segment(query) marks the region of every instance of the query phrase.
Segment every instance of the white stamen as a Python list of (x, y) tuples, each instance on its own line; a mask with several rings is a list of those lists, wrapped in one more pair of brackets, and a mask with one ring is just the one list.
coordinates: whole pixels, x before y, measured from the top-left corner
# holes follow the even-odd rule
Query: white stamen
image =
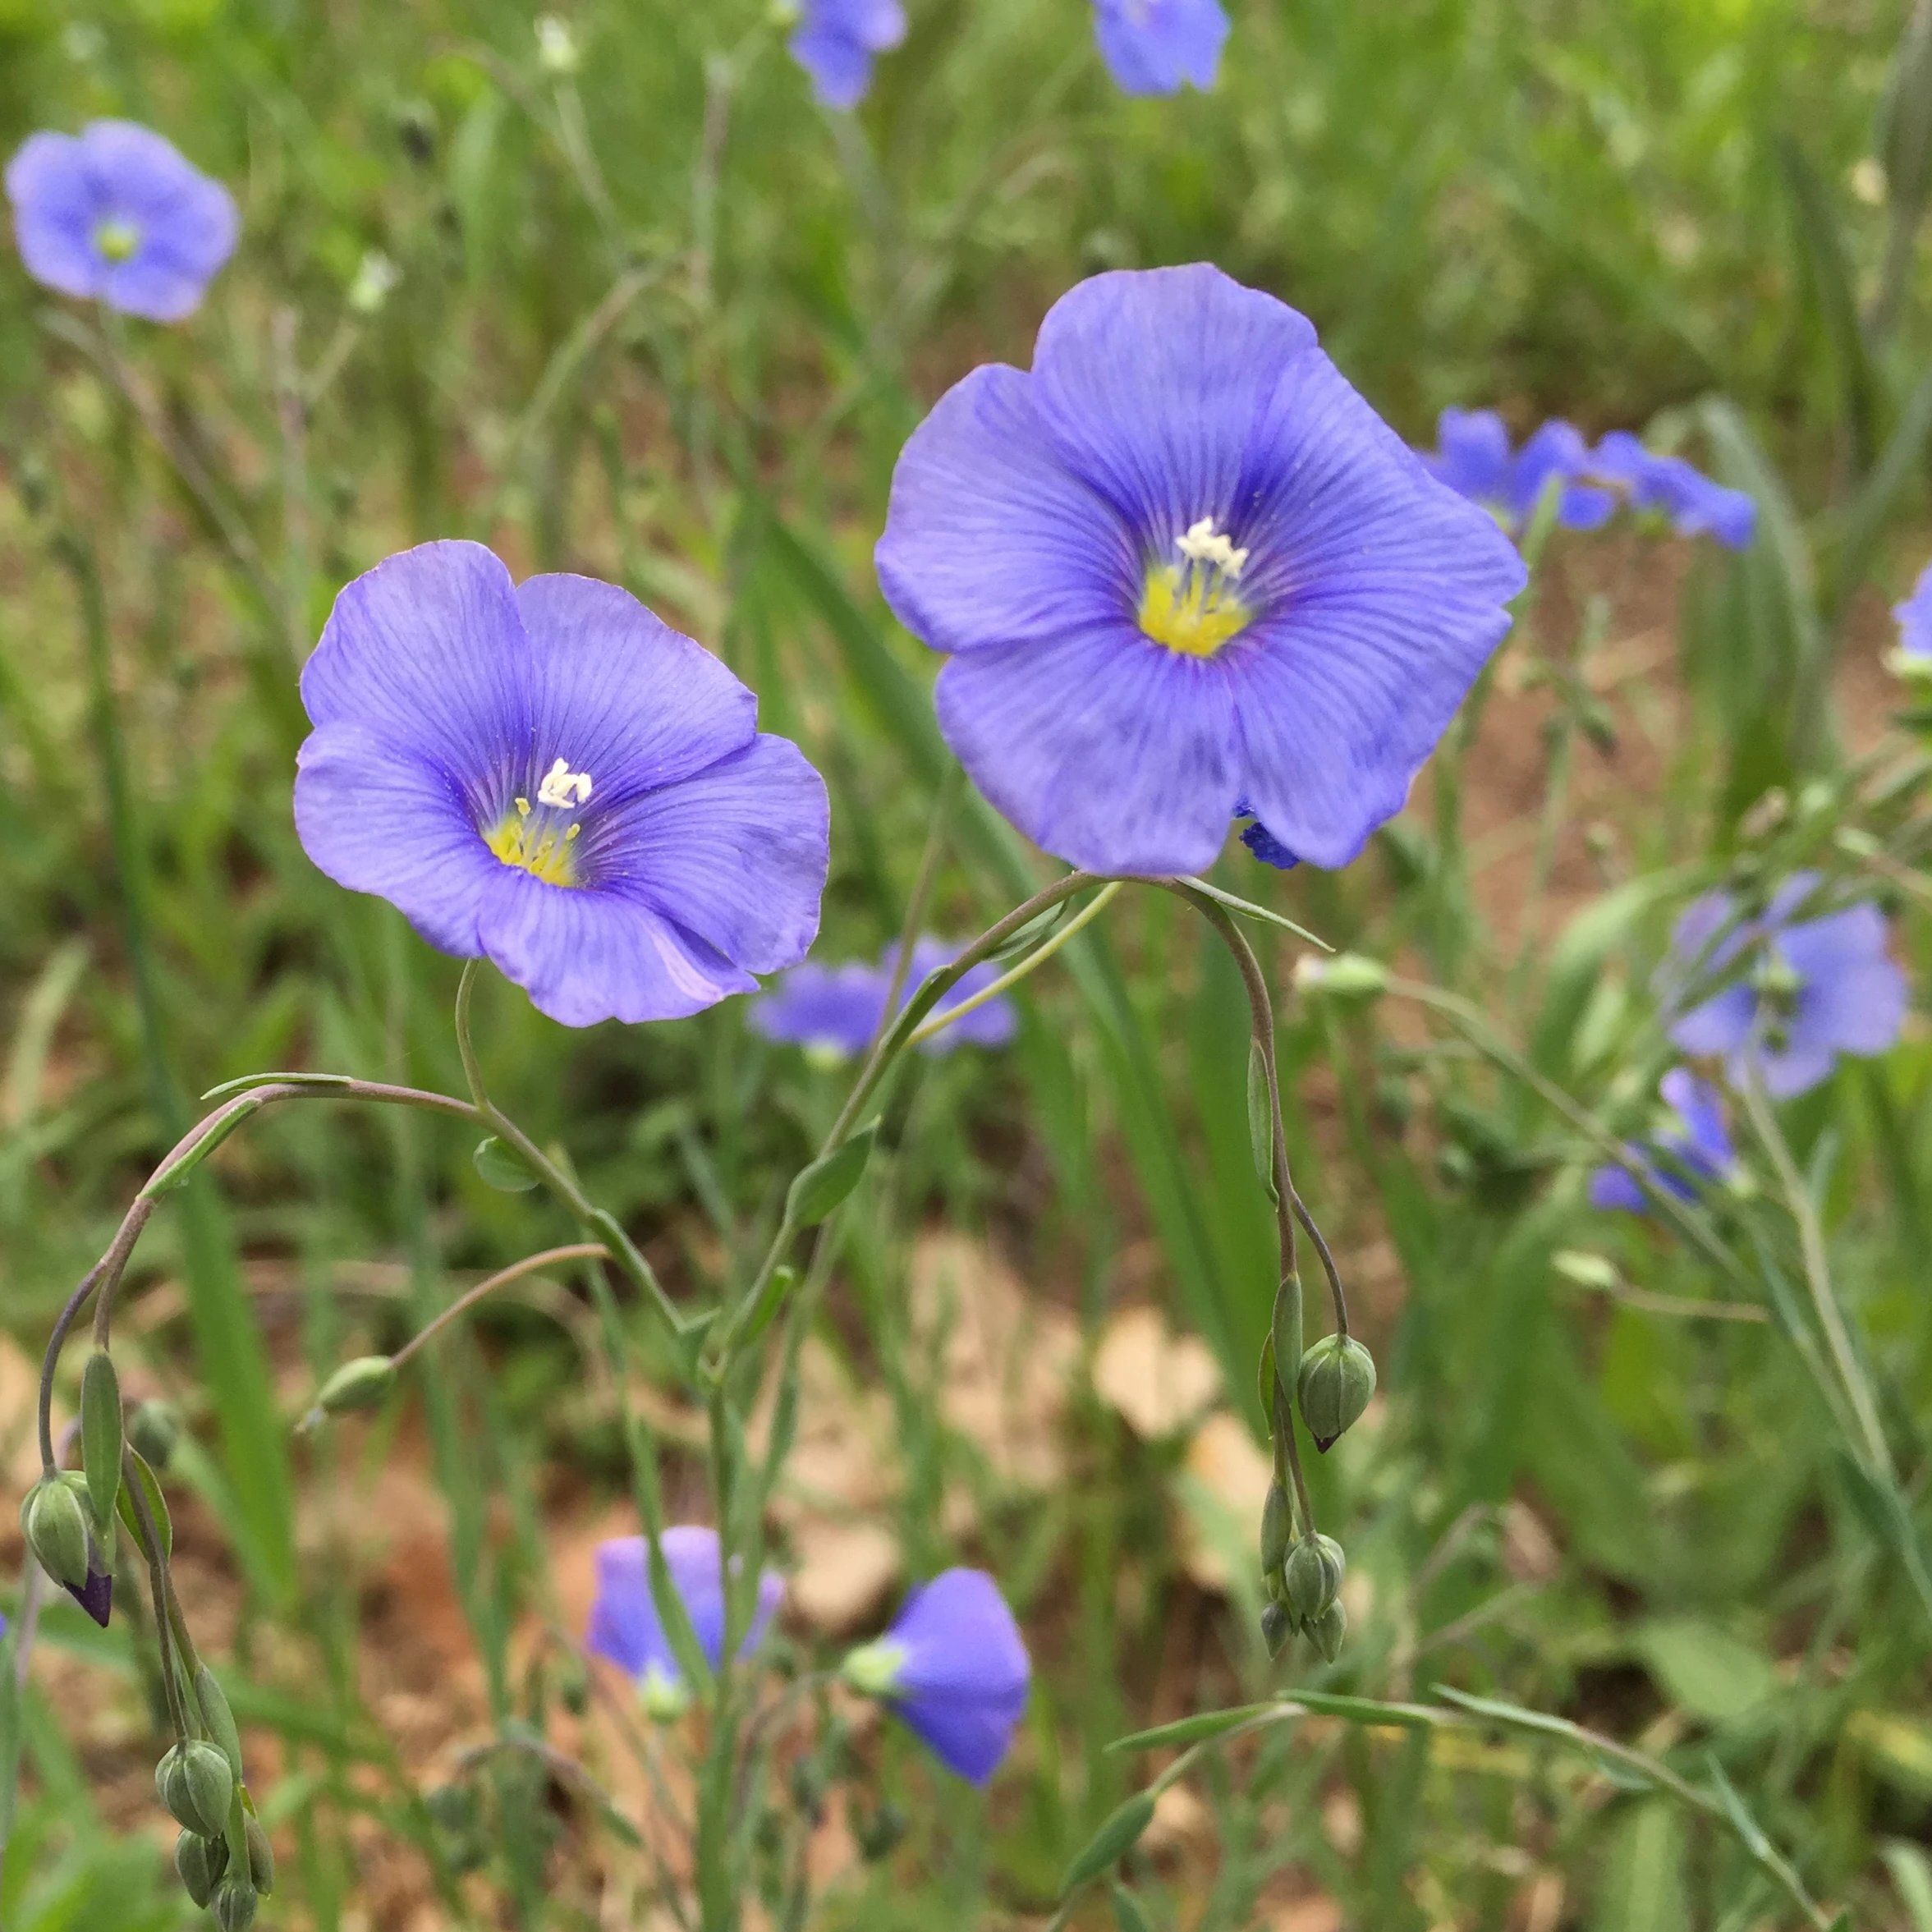
[(1218, 530), (1211, 516), (1199, 520), (1176, 539), (1177, 548), (1191, 562), (1207, 564), (1218, 569), (1231, 581), (1238, 581), (1251, 553), (1247, 548), (1237, 548), (1228, 535)]
[(547, 806), (564, 809), (586, 803), (592, 794), (593, 781), (588, 772), (576, 773), (571, 771), (566, 759), (559, 756), (538, 787), (538, 802)]

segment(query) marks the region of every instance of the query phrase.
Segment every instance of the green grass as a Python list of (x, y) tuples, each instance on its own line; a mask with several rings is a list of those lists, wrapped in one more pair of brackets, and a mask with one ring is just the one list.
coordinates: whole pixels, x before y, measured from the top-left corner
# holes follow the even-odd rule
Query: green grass
[[(293, 674), (346, 579), (408, 543), (466, 534), (624, 583), (720, 649), (833, 794), (831, 957), (874, 951), (897, 930), (946, 769), (925, 654), (889, 622), (871, 580), (893, 457), (927, 402), (973, 363), (1023, 360), (1046, 304), (1097, 267), (1209, 258), (1308, 311), (1350, 377), (1418, 440), (1446, 402), (1499, 402), (1526, 427), (1546, 412), (1691, 438), (1767, 505), (1767, 538), (1742, 562), (1696, 558), (1678, 632), (1682, 730), (1664, 735), (1655, 786), (1604, 756), (1576, 677), (1640, 608), (1655, 617), (1645, 558), (1566, 544), (1509, 652), (1568, 695), (1522, 772), (1572, 888), (1583, 787), (1615, 823), (1587, 903), (1553, 894), (1521, 953), (1477, 833), (1487, 770), (1454, 738), (1413, 815), (1339, 877), (1262, 878), (1237, 848), (1219, 875), (1342, 943), (1475, 1001), (1529, 1067), (1619, 1134), (1638, 1122), (1664, 1049), (1645, 991), (1672, 912), (1740, 851), (1785, 866), (1848, 824), (1917, 862), (1902, 814), (1841, 792), (1838, 676), (1924, 548), (1925, 278), (1915, 269), (1884, 328), (1865, 320), (1914, 210), (1869, 200), (1882, 101), (1905, 10), (1792, 0), (1353, 0), (1243, 6), (1223, 88), (1166, 103), (1119, 98), (1072, 0), (921, 5), (864, 115), (836, 128), (811, 107), (761, 7), (606, 5), (573, 15), (589, 55), (580, 85), (558, 91), (537, 72), (527, 8), (134, 0), (89, 40), (44, 8), (0, 0), (0, 138), (123, 112), (164, 130), (238, 189), (245, 240), (206, 309), (122, 344), (0, 264), (0, 1316), (29, 1351), (191, 1110), (190, 1095), (265, 1066), (332, 1067), (458, 1091), (454, 977), (385, 907), (350, 900), (307, 865), (287, 807), (304, 727)], [(1338, 1012), (1288, 994), (1296, 948), (1260, 935), (1281, 1007), (1298, 1182), (1350, 1264), (1398, 1285), (1370, 1319), (1388, 1396), (1362, 1433), (1311, 1473), (1365, 1586), (1339, 1665), (1275, 1669), (1261, 1655), (1251, 1604), (1205, 1598), (1185, 1580), (1175, 1526), (1189, 1505), (1177, 1452), (1079, 1396), (1060, 1485), (1012, 1482), (938, 1417), (941, 1370), (906, 1345), (907, 1258), (930, 1224), (982, 1234), (1091, 1339), (1124, 1279), (1155, 1293), (1246, 1401), (1274, 1289), (1269, 1216), (1255, 1182), (1239, 984), (1209, 934), (1162, 895), (1129, 895), (1030, 984), (1016, 1050), (956, 1059), (888, 1108), (887, 1157), (848, 1213), (828, 1318), (819, 1325), (862, 1385), (887, 1392), (903, 1478), (889, 1525), (916, 1568), (961, 1555), (941, 1500), (957, 1487), (1034, 1636), (1042, 1668), (1018, 1767), (982, 1806), (887, 1746), (882, 1782), (911, 1815), (904, 1843), (828, 1894), (821, 1922), (879, 1927), (1038, 1921), (1061, 1875), (1152, 1764), (1106, 1748), (1182, 1710), (1235, 1705), (1287, 1686), (1430, 1701), (1442, 1683), (1561, 1714), (1665, 1760), (1702, 1793), (1716, 1764), (1818, 1894), (1862, 1925), (1932, 1926), (1928, 1616), (1910, 1575), (1923, 1539), (1932, 1330), (1923, 1273), (1932, 1160), (1920, 1035), (1784, 1114), (1898, 1483), (1852, 1452), (1797, 1346), (1811, 1333), (1787, 1220), (1761, 1202), (1763, 1251), (1726, 1234), (1737, 1279), (1652, 1224), (1611, 1224), (1581, 1205), (1589, 1147), (1569, 1122), (1451, 1026), (1399, 1004)], [(333, 1363), (416, 1325), (480, 1272), (569, 1231), (536, 1197), (493, 1192), (459, 1131), (413, 1117), (293, 1109), (225, 1150), (158, 1218), (130, 1303), (178, 1283), (187, 1321), (131, 1325), (145, 1384), (176, 1393), (195, 1425), (170, 1485), (199, 1495), (243, 1581), (230, 1675), (284, 1763), (264, 1793), (291, 1852), (275, 1922), (335, 1929), (365, 1907), (351, 1834), (359, 1810), (409, 1854), (454, 1924), (594, 1924), (582, 1878), (615, 1843), (574, 1813), (554, 1845), (551, 1815), (514, 1781), (486, 1787), (516, 1829), (462, 1875), (462, 1837), (439, 1829), (388, 1751), (357, 1677), (361, 1560), (305, 1534), (292, 1500), (365, 1494), (388, 1452), (420, 1461), (434, 1485), (498, 1731), (553, 1716), (574, 1693), (513, 1639), (555, 1607), (545, 1540), (627, 1490), (622, 1439), (555, 1322), (520, 1307), (430, 1352), (397, 1414), (291, 1448), (286, 1427)], [(1539, 1872), (1561, 1885), (1560, 1924), (1595, 1932), (1795, 1924), (1724, 1820), (1627, 1786), (1548, 1742), (1478, 1723), (1429, 1732), (1282, 1723), (1197, 1770), (1212, 1829), (1200, 1847), (1132, 1867), (1155, 1924), (1260, 1925), (1285, 1893), (1319, 1886), (1345, 1924), (1488, 1929), (1512, 1920)], [(544, 1145), (562, 1145), (681, 1296), (740, 1280), (840, 1096), (836, 1082), (750, 1036), (730, 1007), (678, 1026), (565, 1035), (499, 986), (479, 1024), (493, 1092)], [(137, 1730), (149, 1716), (125, 1622), (106, 1641), (51, 1614), (60, 1709), (36, 1676), (19, 1717), (28, 1773), (0, 1914), (30, 1931), (188, 1922), (157, 1856), (103, 1823), (74, 1741)], [(933, 925), (977, 930), (1047, 874), (977, 801), (952, 816)], [(401, 279), (372, 319), (344, 292), (371, 249)], [(1922, 882), (1896, 893), (1903, 949), (1926, 958)], [(1613, 1264), (1614, 1292), (1582, 1287), (1552, 1259), (1579, 1249)], [(1683, 1319), (1655, 1299), (1737, 1300), (1757, 1319)], [(1767, 830), (1766, 788), (1829, 789)], [(691, 1457), (667, 1457), (674, 1512), (702, 1494)], [(388, 1261), (387, 1301), (354, 1292), (365, 1261)], [(1612, 706), (1633, 761), (1646, 700)]]

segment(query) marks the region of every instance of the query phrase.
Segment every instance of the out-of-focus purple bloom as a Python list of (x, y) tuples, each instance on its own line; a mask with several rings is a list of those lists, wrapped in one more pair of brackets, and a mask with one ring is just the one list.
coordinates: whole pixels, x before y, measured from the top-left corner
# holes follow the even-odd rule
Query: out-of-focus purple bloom
[(1230, 24), (1220, 0), (1095, 0), (1095, 34), (1105, 64), (1122, 91), (1132, 95), (1172, 95), (1188, 84), (1203, 91), (1213, 88)]
[(900, 46), (906, 32), (906, 19), (900, 0), (801, 0), (797, 21), (788, 41), (791, 53), (810, 78), (816, 98), (825, 107), (845, 111), (858, 105), (870, 88), (875, 56)]
[(540, 575), (517, 585), (492, 553), (473, 543), (441, 541), (394, 556), (344, 589), (301, 681), (314, 732), (301, 750), (295, 793), (296, 824), (310, 857), (337, 883), (389, 899), (433, 945), (463, 957), (487, 957), (552, 1017), (569, 1026), (688, 1016), (802, 958), (815, 934), (828, 861), (828, 803), (824, 783), (794, 745), (755, 730), (756, 700), (721, 662), (617, 587), (576, 576)]
[(239, 230), (236, 204), (225, 186), (198, 172), (163, 136), (132, 122), (99, 120), (76, 136), (44, 131), (30, 136), (6, 169), (6, 185), (23, 263), (37, 281), (68, 296), (99, 301), (116, 310), (156, 322), (178, 322), (199, 306), (208, 283), (233, 253)]
[(1893, 607), (1893, 613), (1899, 629), (1899, 650), (1905, 658), (1913, 659), (1932, 659), (1932, 564), (1929, 564), (1920, 576), (1907, 599)]
[(1439, 417), (1437, 450), (1423, 458), (1435, 476), (1464, 497), (1489, 509), (1514, 534), (1529, 524), (1551, 479), (1561, 480), (1555, 513), (1558, 524), (1567, 528), (1592, 530), (1606, 522), (1617, 503), (1612, 493), (1583, 480), (1589, 470), (1589, 448), (1574, 426), (1559, 420), (1547, 421), (1513, 454), (1507, 427), (1496, 411), (1449, 409)]
[(1774, 1099), (1795, 1096), (1825, 1080), (1840, 1054), (1874, 1055), (1889, 1049), (1902, 1030), (1909, 998), (1904, 975), (1887, 955), (1887, 928), (1877, 907), (1865, 903), (1803, 920), (1795, 916), (1819, 883), (1819, 874), (1806, 871), (1784, 882), (1760, 916), (1739, 918), (1737, 903), (1723, 892), (1707, 894), (1686, 908), (1673, 933), (1671, 957), (1659, 975), (1659, 991), (1673, 1009), (1708, 979), (1742, 968), (1723, 990), (1679, 1012), (1669, 1035), (1682, 1052), (1722, 1059), (1734, 1086), (1757, 1078)]
[[(844, 1060), (861, 1053), (879, 1030), (898, 952), (895, 943), (874, 966), (856, 961), (831, 967), (810, 961), (790, 971), (754, 1006), (750, 1018), (755, 1029), (769, 1039), (801, 1046), (813, 1053)], [(920, 1051), (936, 1057), (963, 1043), (993, 1049), (1007, 1044), (1016, 1032), (1017, 1016), (1011, 1001), (1003, 995), (983, 1003), (920, 1044)], [(900, 990), (898, 1011), (926, 977), (957, 957), (959, 948), (929, 937), (917, 941)], [(984, 962), (969, 970), (936, 1003), (934, 1014), (948, 1012), (995, 982), (999, 969)]]
[[(1626, 1144), (1626, 1155), (1657, 1185), (1686, 1201), (1696, 1199), (1700, 1184), (1723, 1181), (1735, 1169), (1737, 1156), (1726, 1126), (1718, 1090), (1684, 1068), (1674, 1068), (1664, 1076), (1659, 1087), (1668, 1114), (1648, 1142)], [(1622, 1166), (1608, 1163), (1593, 1172), (1588, 1198), (1597, 1209), (1647, 1212), (1651, 1200), (1633, 1174)]]
[[(640, 1536), (605, 1540), (595, 1552), (596, 1589), (585, 1638), (587, 1650), (617, 1665), (647, 1690), (659, 1692), (686, 1688), (650, 1589), (647, 1543)], [(667, 1567), (706, 1662), (715, 1670), (723, 1659), (726, 1619), (724, 1577), (719, 1537), (714, 1530), (700, 1525), (666, 1528), (661, 1543)], [(762, 1643), (783, 1597), (783, 1580), (773, 1571), (761, 1575), (755, 1615), (737, 1654), (747, 1656)]]
[(1322, 866), (1346, 865), (1406, 800), (1412, 779), (1510, 621), (1505, 607), (1525, 581), (1522, 563), (1494, 521), (1435, 480), (1323, 355), (1305, 317), (1205, 265), (1097, 276), (1064, 296), (1044, 321), (1031, 373), (998, 365), (978, 369), (943, 397), (901, 455), (877, 561), (887, 599), (912, 632), (948, 657), (935, 694), (943, 732), (982, 792), (1035, 842), (1077, 866), (1112, 875), (1194, 873), (1211, 865), (1242, 801), (1280, 847)]
[(1688, 537), (1708, 535), (1729, 548), (1747, 548), (1755, 530), (1756, 505), (1749, 494), (1714, 482), (1680, 457), (1653, 455), (1629, 432), (1613, 431), (1602, 438), (1589, 457), (1590, 474), (1625, 491), (1633, 509), (1657, 512), (1667, 518), (1677, 535)]
[(994, 1580), (981, 1570), (956, 1568), (946, 1571), (911, 1595), (884, 1637), (848, 1657), (845, 1673), (857, 1687), (883, 1698), (948, 1768), (975, 1784), (985, 1785), (1004, 1759), (1026, 1703), (1031, 1668), (1022, 1635)]

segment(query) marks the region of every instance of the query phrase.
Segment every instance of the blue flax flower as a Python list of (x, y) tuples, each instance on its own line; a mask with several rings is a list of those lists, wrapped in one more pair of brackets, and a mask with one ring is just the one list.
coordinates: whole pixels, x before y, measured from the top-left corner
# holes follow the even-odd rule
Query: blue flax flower
[[(1736, 1153), (1726, 1127), (1720, 1098), (1714, 1088), (1681, 1067), (1666, 1073), (1659, 1085), (1666, 1115), (1649, 1142), (1626, 1144), (1625, 1154), (1655, 1184), (1686, 1201), (1695, 1200), (1700, 1186), (1728, 1178), (1737, 1165)], [(1598, 1209), (1645, 1212), (1651, 1200), (1633, 1175), (1622, 1165), (1606, 1164), (1594, 1171), (1589, 1186), (1589, 1200)]]
[(1324, 356), (1305, 317), (1206, 265), (1096, 276), (1063, 296), (1044, 321), (1030, 374), (999, 365), (976, 369), (944, 396), (902, 452), (877, 562), (886, 598), (911, 631), (948, 658), (935, 695), (943, 732), (983, 793), (1035, 842), (1074, 865), (1104, 874), (1152, 875), (1201, 871), (1212, 863), (1241, 803), (1281, 848), (1319, 865), (1343, 865), (1405, 801), (1413, 778), (1509, 622), (1506, 605), (1525, 582), (1521, 561), (1494, 521), (1435, 480)]
[(847, 1657), (845, 1675), (860, 1691), (883, 1698), (949, 1769), (975, 1784), (985, 1785), (1004, 1759), (1027, 1700), (1031, 1668), (1021, 1632), (993, 1578), (982, 1571), (953, 1567), (911, 1594), (884, 1637)]
[(622, 589), (574, 575), (541, 575), (515, 585), (503, 564), (480, 544), (441, 541), (394, 556), (344, 589), (301, 677), (301, 695), (315, 729), (301, 749), (294, 795), (297, 828), (311, 859), (339, 884), (388, 898), (433, 945), (463, 957), (487, 957), (548, 1015), (568, 1026), (687, 1016), (803, 957), (815, 936), (828, 862), (828, 801), (822, 781), (793, 744), (755, 731), (756, 699), (717, 658), (667, 626)]
[(30, 136), (6, 169), (6, 185), (23, 263), (37, 281), (66, 295), (99, 301), (116, 310), (156, 322), (178, 322), (199, 306), (208, 283), (233, 253), (239, 230), (236, 206), (226, 187), (200, 172), (163, 136), (131, 122), (100, 120), (76, 136), (44, 131)]
[(1908, 660), (1932, 660), (1932, 565), (1928, 565), (1920, 576), (1907, 599), (1893, 607), (1893, 613), (1899, 628), (1899, 653)]
[(1603, 436), (1590, 456), (1590, 474), (1624, 490), (1633, 509), (1660, 513), (1681, 537), (1709, 535), (1728, 548), (1748, 548), (1755, 530), (1756, 505), (1748, 493), (1715, 483), (1681, 457), (1652, 454), (1633, 434), (1618, 430)]
[(906, 32), (906, 19), (900, 0), (802, 0), (788, 44), (792, 54), (810, 76), (816, 98), (825, 107), (843, 110), (856, 108), (870, 87), (874, 56), (900, 46)]
[(1875, 906), (1865, 903), (1806, 920), (1797, 917), (1819, 884), (1819, 874), (1806, 871), (1784, 882), (1760, 916), (1749, 916), (1727, 893), (1708, 893), (1686, 909), (1674, 930), (1671, 957), (1660, 975), (1660, 990), (1678, 1008), (1694, 984), (1728, 974), (1732, 982), (1713, 996), (1682, 1011), (1670, 1027), (1671, 1039), (1685, 1053), (1722, 1058), (1733, 1085), (1756, 1077), (1772, 1097), (1783, 1099), (1804, 1092), (1827, 1078), (1840, 1054), (1874, 1055), (1889, 1049), (1902, 1030), (1908, 1002), (1905, 977), (1888, 956), (1886, 923)]
[[(668, 1715), (689, 1699), (689, 1693), (649, 1587), (647, 1542), (640, 1536), (603, 1541), (595, 1552), (596, 1589), (585, 1641), (589, 1651), (613, 1663), (634, 1679), (646, 1699)], [(715, 1530), (700, 1525), (667, 1527), (661, 1544), (672, 1583), (689, 1618), (700, 1650), (714, 1671), (723, 1656), (726, 1613), (721, 1544)], [(783, 1597), (783, 1580), (773, 1571), (761, 1575), (755, 1614), (737, 1654), (748, 1656), (763, 1642)]]
[(1559, 419), (1544, 423), (1513, 453), (1507, 427), (1496, 411), (1450, 409), (1443, 411), (1438, 424), (1438, 450), (1424, 457), (1434, 475), (1459, 493), (1489, 509), (1512, 532), (1520, 532), (1530, 521), (1551, 479), (1560, 480), (1555, 515), (1558, 525), (1581, 530), (1597, 529), (1608, 521), (1617, 506), (1613, 494), (1586, 481), (1590, 452), (1578, 430)]
[[(811, 961), (793, 969), (752, 1007), (751, 1025), (767, 1038), (801, 1046), (815, 1055), (842, 1061), (863, 1051), (879, 1029), (893, 978), (897, 948), (895, 943), (875, 966), (857, 961), (830, 967)], [(993, 1049), (1009, 1044), (1016, 1031), (1017, 1016), (1010, 1000), (1002, 995), (980, 1006), (920, 1044), (920, 1051), (936, 1057), (963, 1043)], [(901, 1009), (923, 980), (957, 957), (959, 948), (929, 937), (916, 941), (896, 1009)], [(994, 983), (998, 969), (984, 962), (969, 970), (938, 1002), (934, 1012), (946, 1013)]]
[(1095, 34), (1104, 62), (1120, 89), (1131, 95), (1172, 95), (1188, 84), (1204, 91), (1213, 88), (1230, 24), (1220, 0), (1095, 0)]

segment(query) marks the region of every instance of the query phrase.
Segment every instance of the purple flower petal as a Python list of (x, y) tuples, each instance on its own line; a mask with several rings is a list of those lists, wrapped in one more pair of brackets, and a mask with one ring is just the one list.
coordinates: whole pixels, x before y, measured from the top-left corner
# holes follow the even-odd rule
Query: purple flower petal
[(390, 898), (433, 943), (463, 957), (487, 956), (550, 1016), (572, 1026), (689, 1015), (802, 957), (815, 934), (828, 856), (828, 806), (823, 782), (793, 746), (755, 732), (755, 700), (723, 665), (617, 588), (573, 576), (539, 577), (515, 590), (501, 562), (476, 544), (442, 542), (392, 558), (345, 589), (302, 677), (303, 699), (317, 727), (297, 764), (296, 824), (310, 856), (339, 883)]
[(1918, 577), (1908, 598), (1893, 608), (1893, 615), (1899, 626), (1899, 649), (1909, 658), (1932, 657), (1932, 564), (1929, 564)]
[(1132, 606), (1140, 594), (1140, 561), (1133, 537), (1107, 499), (1062, 460), (1035, 405), (1032, 379), (1017, 369), (996, 365), (976, 369), (946, 393), (905, 446), (894, 473), (887, 525), (875, 555), (881, 589), (902, 623), (937, 650), (960, 652), (1065, 633)]
[[(586, 1636), (586, 1647), (639, 1680), (654, 1671), (670, 1682), (681, 1676), (650, 1590), (647, 1544), (643, 1537), (627, 1537), (601, 1543), (595, 1555), (597, 1586)], [(666, 1528), (661, 1544), (672, 1585), (691, 1622), (698, 1645), (713, 1669), (718, 1668), (723, 1658), (726, 1613), (720, 1541), (715, 1530), (700, 1525)], [(757, 1607), (737, 1655), (747, 1657), (762, 1645), (783, 1596), (782, 1578), (769, 1569), (760, 1576)]]
[(1759, 1079), (1772, 1098), (1791, 1098), (1824, 1080), (1840, 1054), (1872, 1055), (1886, 1051), (1898, 1038), (1910, 1002), (1906, 979), (1888, 956), (1886, 922), (1875, 906), (1861, 905), (1797, 922), (1791, 916), (1815, 898), (1820, 875), (1802, 871), (1783, 882), (1760, 916), (1739, 920), (1734, 902), (1722, 893), (1704, 895), (1680, 919), (1656, 985), (1667, 1007), (1677, 1007), (1698, 985), (1734, 969), (1742, 975), (1720, 993), (1677, 1014), (1668, 1028), (1673, 1041), (1686, 1053), (1723, 1058), (1733, 1085)]
[(1220, 0), (1095, 0), (1095, 32), (1101, 54), (1117, 85), (1129, 95), (1172, 95), (1186, 84), (1205, 91), (1214, 86), (1230, 25)]
[(1205, 870), (1224, 842), (1240, 787), (1233, 695), (1228, 678), (1215, 664), (1165, 650), (1123, 626), (1098, 628), (1052, 642), (979, 649), (954, 658), (941, 672), (934, 696), (945, 738), (990, 802), (1037, 842), (1073, 865), (1100, 873), (1152, 875)]
[(754, 992), (757, 983), (749, 974), (641, 900), (616, 890), (564, 889), (507, 866), (490, 882), (477, 907), (480, 948), (506, 976), (525, 989), (537, 1009), (565, 1026), (585, 1027), (610, 1018), (631, 1024), (691, 1016), (731, 994)]
[(787, 41), (790, 52), (810, 77), (816, 98), (824, 106), (840, 111), (856, 108), (870, 88), (875, 55), (897, 47), (905, 37), (906, 21), (899, 0), (805, 0), (801, 19)]
[(898, 1714), (951, 1769), (975, 1783), (984, 1784), (1003, 1760), (1027, 1700), (1031, 1669), (1022, 1636), (994, 1581), (984, 1572), (956, 1567), (941, 1574), (909, 1597), (886, 1638), (902, 1653), (891, 1696)]
[[(1249, 528), (1248, 500), (1274, 479), (1251, 460), (1279, 424), (1273, 402), (1317, 340), (1309, 320), (1274, 298), (1243, 287), (1209, 264), (1096, 275), (1062, 296), (1042, 321), (1030, 383), (1037, 412), (1063, 463), (1124, 516), (1138, 548), (1165, 548), (1199, 518), (1210, 517), (1238, 542), (1272, 545), (1273, 530)], [(1138, 567), (1131, 586), (1130, 615), (1141, 593)]]
[(1212, 861), (1242, 800), (1281, 846), (1319, 863), (1341, 863), (1404, 798), (1416, 770), (1508, 622), (1502, 605), (1522, 586), (1522, 564), (1495, 524), (1432, 477), (1320, 354), (1307, 320), (1278, 302), (1199, 266), (1097, 277), (1065, 296), (1043, 323), (1032, 373), (981, 371), (944, 398), (902, 456), (879, 557), (881, 583), (898, 615), (932, 647), (953, 654), (935, 694), (943, 732), (981, 791), (1036, 842), (1078, 866), (1126, 874), (1201, 870)]
[(160, 322), (181, 320), (198, 306), (209, 282), (233, 253), (239, 228), (234, 200), (223, 186), (198, 172), (161, 135), (131, 122), (107, 121), (93, 122), (77, 137), (44, 132), (32, 136), (15, 155), (6, 177), (23, 261), (34, 278), (66, 294), (97, 299), (125, 312)]

